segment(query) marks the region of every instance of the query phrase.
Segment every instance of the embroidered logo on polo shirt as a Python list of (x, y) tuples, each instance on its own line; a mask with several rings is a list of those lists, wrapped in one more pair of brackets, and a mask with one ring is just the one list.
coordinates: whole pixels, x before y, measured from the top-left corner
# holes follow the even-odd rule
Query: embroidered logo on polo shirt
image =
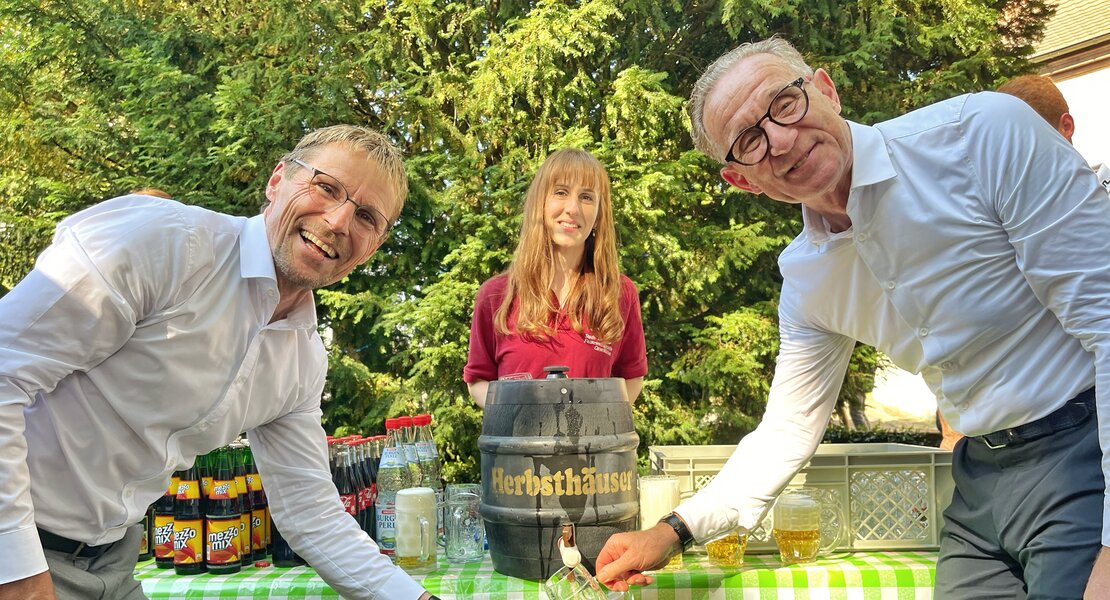
[(530, 372), (520, 372), (522, 373), (517, 373), (500, 376), (498, 380), (529, 380), (533, 378)]
[(597, 351), (604, 353), (611, 357), (613, 349), (611, 344), (600, 341), (590, 333), (584, 333), (584, 342), (592, 347)]

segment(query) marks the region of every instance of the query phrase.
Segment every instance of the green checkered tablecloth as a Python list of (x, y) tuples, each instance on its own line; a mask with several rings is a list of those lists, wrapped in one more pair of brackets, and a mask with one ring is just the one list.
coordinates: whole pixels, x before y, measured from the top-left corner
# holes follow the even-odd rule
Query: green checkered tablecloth
[[(703, 555), (686, 554), (682, 570), (655, 573), (655, 584), (634, 589), (634, 597), (644, 600), (729, 599), (749, 600), (931, 600), (937, 554), (933, 552), (858, 552), (837, 554), (808, 565), (782, 566), (775, 555), (748, 555), (743, 566), (731, 570), (712, 567)], [(281, 599), (279, 600), (339, 598), (309, 567), (286, 569), (248, 567), (238, 574), (221, 576), (203, 575), (180, 577), (149, 562), (140, 565), (135, 573), (151, 600)], [(443, 599), (545, 599), (539, 584), (505, 576), (495, 572), (487, 555), (485, 561), (458, 565), (441, 560), (437, 571), (416, 577), (429, 591)]]

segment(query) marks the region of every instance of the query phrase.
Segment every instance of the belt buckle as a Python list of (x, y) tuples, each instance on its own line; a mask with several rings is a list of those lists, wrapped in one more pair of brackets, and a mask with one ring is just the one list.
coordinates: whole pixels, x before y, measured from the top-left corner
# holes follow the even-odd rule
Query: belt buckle
[(988, 448), (993, 450), (1005, 448), (1013, 442), (1016, 435), (1013, 427), (1002, 431), (1008, 440), (1006, 442), (999, 444), (993, 444), (986, 435), (982, 439)]

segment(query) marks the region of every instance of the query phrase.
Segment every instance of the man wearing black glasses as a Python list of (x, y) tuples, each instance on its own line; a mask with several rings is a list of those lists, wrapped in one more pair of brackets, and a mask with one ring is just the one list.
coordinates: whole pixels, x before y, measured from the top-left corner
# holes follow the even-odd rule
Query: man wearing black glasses
[(717, 478), (649, 531), (614, 535), (598, 557), (599, 579), (620, 588), (650, 581), (640, 571), (664, 564), (669, 555), (694, 542), (757, 526), (776, 496), (816, 450), (832, 410), (856, 340), (876, 346), (903, 368), (924, 375), (948, 421), (970, 436), (958, 444), (952, 457), (956, 492), (946, 513), (936, 577), (937, 598), (1104, 598), (1110, 589), (1110, 536), (1103, 527), (1106, 508), (1102, 447), (1110, 449), (1110, 426), (1099, 427), (1096, 406), (1107, 416), (1110, 368), (1110, 206), (1090, 170), (1070, 145), (1021, 101), (995, 92), (957, 97), (871, 127), (844, 121), (836, 88), (824, 69), (812, 70), (788, 42), (775, 38), (739, 47), (712, 64), (695, 87), (690, 103), (693, 140), (699, 149), (722, 162), (721, 177), (742, 190), (801, 206), (804, 230), (781, 254), (780, 349), (766, 411), (760, 426), (743, 439)]
[(335, 283), (366, 261), (385, 241), (406, 200), (407, 181), (399, 152), (382, 134), (355, 126), (334, 126), (311, 132), (276, 165), (267, 183), (263, 213), (252, 218), (235, 217), (150, 196), (131, 195), (107, 201), (64, 219), (32, 272), (0, 301), (0, 600), (140, 599), (145, 595), (133, 576), (142, 518), (149, 504), (165, 493), (173, 473), (247, 430), (274, 521), (290, 544), (344, 598), (429, 598), (423, 588), (390, 561), (345, 512), (330, 478), (320, 404), (328, 361), (319, 333), (312, 290)]

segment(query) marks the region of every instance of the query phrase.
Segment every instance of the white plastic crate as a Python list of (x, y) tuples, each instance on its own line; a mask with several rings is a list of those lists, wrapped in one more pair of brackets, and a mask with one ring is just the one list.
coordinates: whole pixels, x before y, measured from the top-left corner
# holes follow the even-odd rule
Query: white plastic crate
[[(950, 504), (953, 489), (950, 452), (935, 448), (902, 444), (878, 443), (857, 444), (821, 444), (813, 458), (791, 481), (790, 486), (806, 485), (825, 489), (838, 500), (846, 520), (846, 531), (838, 550), (907, 550), (938, 549), (943, 510)], [(706, 446), (653, 446), (649, 449), (653, 470), (678, 477), (683, 498), (699, 490), (714, 478), (735, 449), (733, 445), (710, 445)], [(769, 513), (760, 526), (750, 532), (748, 551), (771, 551), (775, 550)]]

